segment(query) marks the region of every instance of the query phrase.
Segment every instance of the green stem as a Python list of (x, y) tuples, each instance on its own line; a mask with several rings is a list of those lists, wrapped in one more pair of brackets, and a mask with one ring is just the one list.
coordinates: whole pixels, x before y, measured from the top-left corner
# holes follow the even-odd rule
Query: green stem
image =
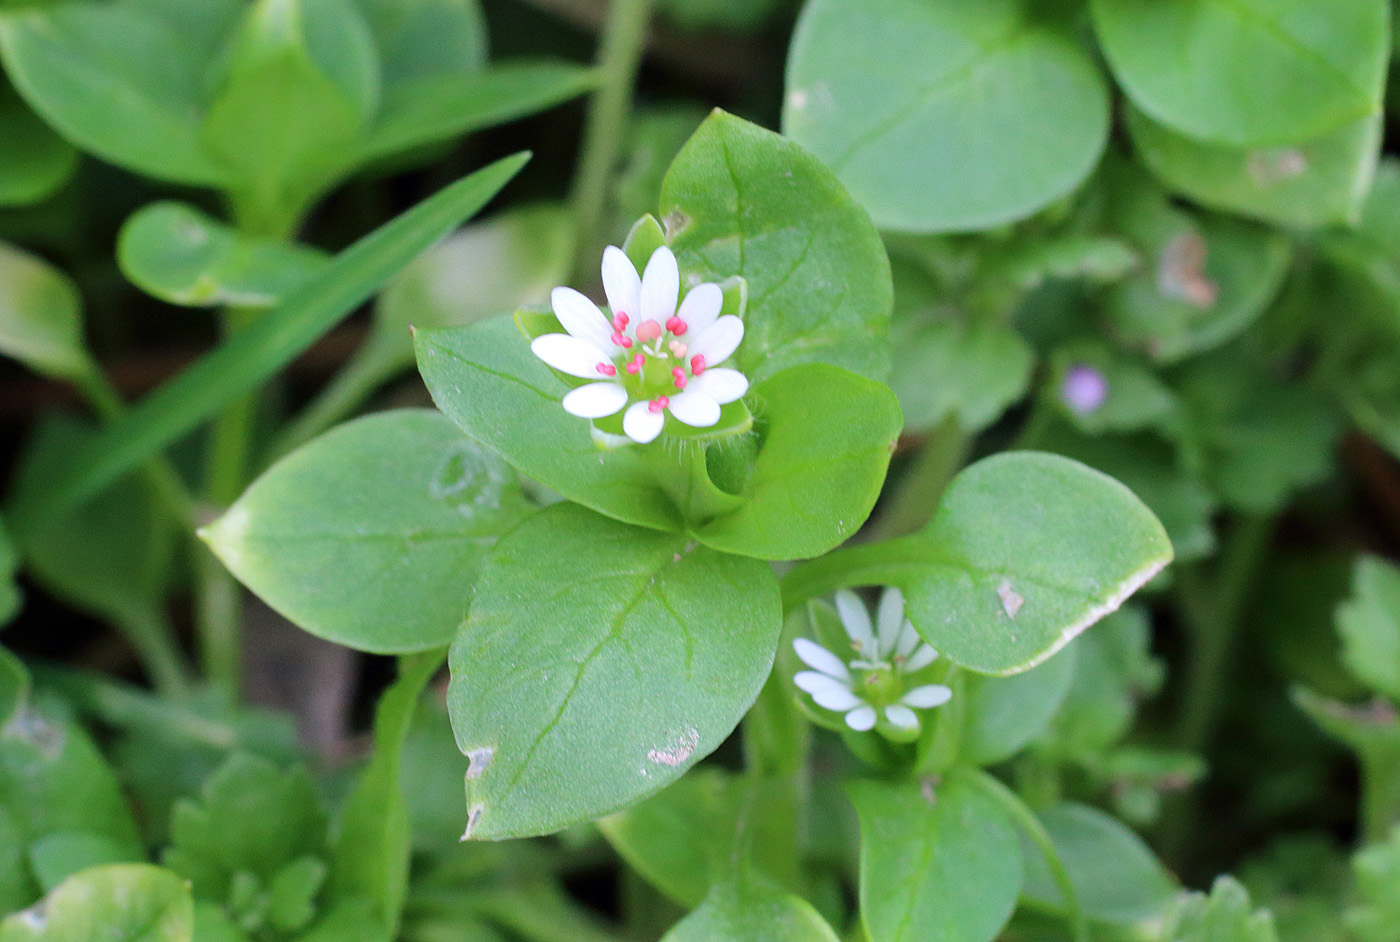
[(606, 237), (603, 227), (608, 185), (614, 174), (631, 108), (636, 77), (644, 50), (646, 32), (655, 0), (613, 0), (603, 30), (599, 59), (600, 84), (590, 103), (582, 148), (582, 155), (572, 193), (576, 237), (575, 274), (582, 281), (596, 277), (597, 248)]
[(1089, 942), (1087, 921), (1070, 874), (1050, 836), (1032, 809), (1000, 781), (983, 771), (976, 770), (970, 773), (973, 780), (983, 793), (998, 803), (1013, 819), (1040, 851), (1063, 898), (1072, 924), (1075, 942)]
[(1183, 701), (1178, 723), (1177, 741), (1185, 750), (1198, 751), (1208, 747), (1228, 675), (1231, 655), (1240, 625), (1242, 610), (1273, 532), (1273, 519), (1268, 517), (1243, 517), (1235, 524), (1222, 551), (1217, 568), (1218, 575), (1213, 585), (1207, 582), (1200, 566), (1184, 567), (1177, 575), (1177, 595), (1179, 607), (1190, 634), (1191, 645)]
[(155, 689), (174, 700), (187, 699), (193, 690), (188, 666), (174, 641), (174, 630), (162, 612), (152, 610), (130, 613), (119, 619), (118, 623), (136, 651)]
[(278, 436), (269, 452), (269, 463), (289, 453), (342, 421), (360, 409), (377, 390), (412, 362), (411, 356), (405, 359), (399, 346), (382, 343), (372, 336), (321, 392)]
[(955, 417), (950, 415), (926, 438), (898, 486), (888, 507), (869, 528), (869, 540), (873, 542), (890, 539), (919, 531), (927, 525), (946, 487), (965, 459), (969, 444), (969, 437)]

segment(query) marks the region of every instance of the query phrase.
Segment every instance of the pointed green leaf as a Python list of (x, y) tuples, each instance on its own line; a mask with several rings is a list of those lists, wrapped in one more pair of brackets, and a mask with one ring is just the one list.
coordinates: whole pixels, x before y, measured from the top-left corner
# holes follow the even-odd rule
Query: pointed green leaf
[(1267, 909), (1253, 910), (1248, 892), (1231, 876), (1222, 876), (1216, 879), (1210, 894), (1192, 893), (1183, 898), (1174, 919), (1169, 923), (1167, 938), (1175, 942), (1279, 942), (1272, 915)]
[(486, 63), (486, 22), (478, 0), (356, 0), (374, 36), (386, 90), (399, 83), (422, 76), (453, 72), (470, 73), (478, 70)]
[(964, 687), (965, 702), (963, 708), (966, 718), (958, 753), (961, 761), (982, 766), (994, 765), (1012, 757), (1047, 728), (1067, 696), (1075, 677), (1080, 647), (1075, 645), (1030, 670), (1010, 677), (969, 676)]
[(1355, 566), (1352, 596), (1337, 609), (1337, 627), (1343, 643), (1342, 659), (1353, 675), (1375, 690), (1400, 702), (1400, 569), (1377, 557), (1364, 555)]
[(39, 258), (0, 242), (0, 352), (19, 360), (38, 372), (67, 379), (79, 378), (93, 369), (84, 344), (81, 300), (75, 287), (66, 275)]
[(0, 79), (0, 206), (25, 205), (41, 201), (66, 184), (76, 170), (78, 162), (77, 151), (40, 120), (19, 97), (7, 81)]
[(742, 876), (716, 886), (700, 906), (663, 937), (663, 942), (749, 942), (762, 939), (766, 942), (837, 942), (838, 937), (809, 903), (774, 886), (750, 876)]
[(661, 789), (714, 749), (730, 733), (757, 696), (770, 669), (782, 621), (777, 586), (767, 564), (695, 546), (683, 536), (642, 530), (563, 502), (539, 512), (500, 541), (482, 568), (470, 614), (452, 648), (449, 706), (458, 746), (471, 762), (467, 772), (468, 836), (492, 839), (545, 833), (616, 811)]

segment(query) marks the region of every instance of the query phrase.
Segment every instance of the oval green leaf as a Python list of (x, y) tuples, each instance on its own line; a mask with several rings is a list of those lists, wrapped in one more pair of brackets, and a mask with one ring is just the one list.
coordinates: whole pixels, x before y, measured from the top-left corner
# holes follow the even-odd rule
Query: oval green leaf
[(161, 17), (127, 3), (68, 3), (9, 13), (0, 21), (0, 46), (9, 75), (30, 105), (56, 130), (79, 147), (120, 166), (161, 179), (188, 184), (218, 186), (225, 174), (202, 150), (198, 133), (207, 58)]
[(1191, 137), (1207, 142), (1245, 146), (1286, 145), (1315, 138), (1378, 111), (1391, 43), (1387, 2), (1376, 0), (1250, 0), (1094, 0), (1091, 4), (1099, 37), (1112, 70), (1134, 103), (1155, 119)]
[(865, 0), (809, 0), (798, 26), (788, 64), (784, 130), (828, 164), (883, 229), (919, 232), (974, 231), (1025, 218), (1070, 192), (1090, 174), (1102, 153), (1110, 123), (1108, 88), (1092, 59), (1071, 34), (1028, 16), (1023, 0)]
[(1035, 452), (1007, 452), (983, 460), (962, 471), (948, 487), (926, 532), (930, 564), (903, 581), (909, 617), (921, 634), (938, 650), (957, 663), (982, 673), (1009, 674), (1025, 670), (1047, 659), (1095, 621), (1112, 612), (1172, 559), (1172, 547), (1164, 529), (1148, 508), (1120, 482), (1067, 458)]
[(700, 280), (719, 282), (741, 275), (749, 287), (744, 340), (736, 356), (737, 365), (754, 383), (800, 363), (825, 362), (883, 382), (888, 377), (890, 360), (887, 338), (892, 300), (888, 259), (871, 219), (821, 163), (789, 140), (718, 110), (704, 122), (674, 160), (663, 184), (659, 210), (682, 270)]
[(991, 942), (1007, 924), (1022, 886), (1022, 857), (1016, 830), (1003, 809), (962, 775), (951, 774), (940, 783), (891, 783), (857, 780), (847, 786), (861, 823), (860, 896), (862, 919), (871, 942)]
[(1208, 207), (1232, 212), (1279, 225), (1308, 228), (1356, 222), (1371, 185), (1379, 158), (1383, 124), (1380, 113), (1356, 121), (1319, 138), (1292, 145), (1254, 148), (1202, 143), (1155, 122), (1131, 106), (1127, 114), (1128, 126), (1140, 158), (1167, 187)]
[(962, 733), (958, 756), (961, 761), (981, 766), (993, 765), (1010, 758), (1047, 729), (1068, 694), (1076, 673), (1079, 646), (1073, 646), (1029, 671), (1009, 677), (970, 676), (965, 685), (966, 702), (963, 708), (967, 718)]
[(37, 372), (68, 379), (80, 378), (93, 368), (84, 345), (82, 304), (76, 288), (66, 275), (39, 258), (0, 242), (0, 352), (19, 360)]
[(78, 152), (42, 122), (17, 95), (7, 81), (0, 79), (0, 206), (25, 205), (41, 201), (63, 186), (72, 176), (78, 165)]
[(699, 527), (694, 533), (703, 543), (722, 551), (768, 559), (794, 559), (816, 557), (840, 544), (863, 525), (877, 499), (902, 422), (896, 398), (887, 386), (826, 364), (808, 364), (783, 371), (754, 387), (753, 394), (759, 403), (761, 433), (759, 451), (741, 493), (744, 503), (736, 510)]
[(35, 907), (8, 917), (0, 926), (0, 942), (191, 942), (194, 922), (192, 897), (185, 882), (167, 870), (144, 864), (123, 864), (94, 868), (72, 876)]
[(770, 670), (782, 622), (777, 582), (766, 564), (697, 547), (678, 535), (642, 530), (563, 502), (539, 512), (499, 542), (482, 569), (470, 613), (452, 648), (449, 708), (458, 746), (467, 758), (468, 837), (494, 839), (542, 834), (614, 812), (661, 789), (720, 744), (755, 700)]
[(701, 905), (664, 936), (662, 942), (799, 942), (839, 942), (836, 934), (809, 903), (753, 876), (741, 875), (714, 887)]
[(203, 307), (230, 305), (245, 307), (269, 307), (278, 303), (325, 267), (328, 257), (320, 251), (280, 241), (247, 236), (187, 204), (169, 201), (148, 205), (129, 218), (120, 232), (116, 258), (127, 278), (147, 293), (174, 304)]
[(474, 574), (497, 537), (516, 524), (529, 509), (509, 466), (464, 437), (449, 419), (432, 410), (403, 410), (368, 416), (339, 427), (284, 458), (257, 480), (221, 519), (200, 533), (231, 571), (274, 608), (308, 632), (356, 649), (381, 653), (404, 653), (448, 645), (467, 611)]

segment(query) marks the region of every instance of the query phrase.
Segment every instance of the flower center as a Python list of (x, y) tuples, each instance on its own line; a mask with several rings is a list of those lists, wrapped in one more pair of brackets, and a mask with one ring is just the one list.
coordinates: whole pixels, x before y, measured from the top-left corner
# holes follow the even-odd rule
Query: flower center
[(601, 376), (618, 376), (633, 399), (646, 400), (664, 409), (670, 398), (684, 391), (691, 379), (702, 374), (706, 367), (704, 356), (690, 356), (687, 342), (690, 333), (688, 325), (678, 317), (670, 317), (664, 325), (650, 319), (643, 321), (636, 326), (633, 339), (623, 334), (630, 321), (628, 315), (620, 313), (613, 320), (614, 331), (613, 340), (624, 348), (612, 363), (599, 363), (598, 371)]
[(904, 682), (894, 667), (883, 662), (878, 662), (867, 669), (859, 670), (856, 676), (856, 688), (862, 698), (876, 708), (880, 709), (897, 702), (904, 693)]

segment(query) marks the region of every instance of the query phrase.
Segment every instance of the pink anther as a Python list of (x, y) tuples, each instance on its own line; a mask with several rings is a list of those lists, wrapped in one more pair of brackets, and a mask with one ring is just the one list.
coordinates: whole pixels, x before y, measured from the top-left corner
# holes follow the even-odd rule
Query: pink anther
[(669, 406), (669, 397), (665, 396), (661, 396), (655, 400), (651, 401), (648, 406), (649, 411), (653, 413), (659, 413)]
[(672, 371), (673, 380), (675, 385), (678, 390), (684, 390), (687, 384), (687, 380), (684, 371), (681, 367), (675, 367)]
[(700, 376), (706, 368), (705, 359), (704, 355), (696, 355), (690, 359), (691, 372), (693, 376)]
[(635, 333), (638, 340), (643, 343), (647, 343), (656, 340), (661, 336), (662, 330), (661, 325), (654, 320), (648, 319), (640, 323), (637, 328)]
[(644, 359), (643, 355), (638, 353), (633, 358), (625, 367), (626, 372), (634, 375), (640, 372), (644, 363)]
[(597, 370), (600, 374), (611, 377), (616, 375), (617, 371), (616, 367), (613, 364), (601, 362), (597, 366)]
[(619, 311), (613, 318), (612, 323), (615, 330), (620, 333), (626, 328), (630, 320), (627, 314)]
[(673, 317), (668, 319), (665, 325), (667, 331), (676, 336), (684, 335), (688, 328), (687, 323), (678, 317)]
[(625, 349), (633, 346), (633, 341), (629, 338), (622, 335), (619, 331), (612, 334), (610, 339), (615, 344)]
[(677, 359), (684, 359), (688, 350), (687, 345), (677, 340), (672, 340), (668, 346), (668, 348)]

